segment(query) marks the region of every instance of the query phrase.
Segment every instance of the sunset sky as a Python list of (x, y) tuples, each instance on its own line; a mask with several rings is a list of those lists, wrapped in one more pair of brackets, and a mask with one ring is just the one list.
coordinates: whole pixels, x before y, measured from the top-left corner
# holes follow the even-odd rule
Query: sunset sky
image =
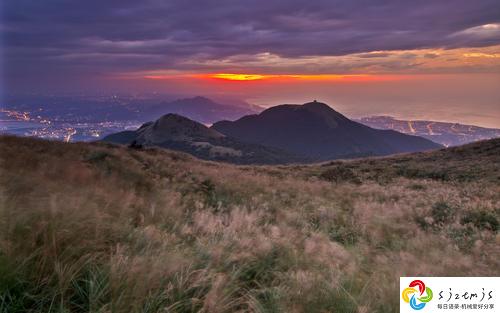
[(3, 92), (39, 91), (44, 92), (134, 92), (153, 91), (184, 95), (228, 96), (265, 106), (287, 103), (299, 103), (316, 99), (326, 102), (349, 116), (384, 114), (405, 118), (424, 118), (500, 127), (500, 4), (499, 0), (453, 1), (313, 1), (309, 0), (275, 1), (206, 1), (116, 0), (56, 1), (8, 0), (3, 2), (1, 25), (3, 64)]

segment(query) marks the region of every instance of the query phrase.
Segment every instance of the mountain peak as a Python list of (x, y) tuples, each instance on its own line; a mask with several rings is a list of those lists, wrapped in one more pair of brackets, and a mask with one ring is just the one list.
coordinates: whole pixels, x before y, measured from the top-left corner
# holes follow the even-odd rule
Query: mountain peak
[(188, 100), (199, 101), (208, 102), (212, 103), (215, 102), (211, 99), (203, 96), (196, 96), (192, 98), (187, 98)]
[(248, 104), (245, 105), (240, 103), (236, 105), (220, 103), (203, 96), (198, 96), (194, 97), (178, 99), (173, 101), (164, 102), (154, 105), (148, 109), (148, 113), (143, 116), (143, 120), (151, 120), (156, 119), (166, 113), (175, 113), (205, 124), (212, 124), (221, 120), (234, 120), (242, 116), (255, 113), (260, 111), (260, 108), (255, 108)]
[(325, 113), (335, 111), (335, 110), (325, 103), (314, 100), (315, 101), (305, 103), (300, 107), (305, 108), (311, 111), (314, 111), (320, 113)]
[(315, 115), (319, 117), (332, 128), (338, 127), (339, 123), (347, 123), (351, 121), (348, 118), (341, 114), (325, 103), (314, 100), (314, 101), (306, 103), (300, 106), (300, 109), (304, 110)]
[(184, 121), (185, 122), (193, 122), (193, 121), (181, 115), (174, 113), (167, 113), (159, 118), (156, 122), (161, 122), (159, 123), (165, 122), (169, 122), (173, 121), (180, 122)]
[(216, 130), (178, 114), (170, 113), (164, 115), (157, 120), (143, 124), (140, 128), (134, 131), (124, 131), (106, 136), (102, 141), (122, 144), (126, 144), (132, 147), (149, 147), (153, 146), (182, 151), (186, 152), (203, 159), (226, 161), (241, 164), (278, 164), (294, 162), (304, 162), (309, 160), (304, 157), (295, 155), (277, 148), (242, 142), (224, 135)]
[(318, 100), (315, 100), (302, 104), (306, 106), (307, 105), (319, 105), (328, 106), (328, 105), (322, 102), (316, 101)]
[(205, 106), (220, 105), (216, 103), (211, 99), (206, 97), (200, 96), (194, 96), (196, 97), (187, 98), (183, 98), (172, 101), (171, 103), (182, 106), (182, 107), (195, 106)]
[(139, 129), (138, 132), (139, 134), (138, 139), (147, 142), (155, 143), (163, 141), (167, 139), (172, 140), (185, 140), (188, 138), (220, 138), (225, 136), (218, 132), (188, 118), (174, 113), (170, 113), (164, 115), (154, 122)]
[(316, 160), (326, 160), (330, 159), (372, 155), (385, 155), (394, 153), (411, 152), (439, 148), (440, 146), (426, 139), (380, 130), (376, 130), (352, 121), (326, 104), (318, 101), (312, 101), (302, 105), (286, 104), (270, 108), (257, 115), (247, 116), (233, 122), (226, 121), (215, 123), (212, 128), (227, 136), (235, 138), (245, 142), (279, 148), (288, 151), (293, 154), (300, 155)]
[(286, 111), (291, 112), (301, 112), (306, 111), (314, 113), (319, 115), (323, 115), (327, 116), (333, 113), (337, 113), (335, 114), (342, 115), (325, 103), (314, 100), (314, 101), (309, 102), (302, 104), (284, 104), (271, 107), (260, 113), (266, 113), (281, 114)]
[(175, 128), (182, 128), (189, 127), (193, 129), (203, 129), (204, 125), (189, 119), (183, 116), (173, 113), (169, 113), (162, 116), (152, 124), (152, 128), (158, 131), (163, 131), (161, 130), (169, 131)]

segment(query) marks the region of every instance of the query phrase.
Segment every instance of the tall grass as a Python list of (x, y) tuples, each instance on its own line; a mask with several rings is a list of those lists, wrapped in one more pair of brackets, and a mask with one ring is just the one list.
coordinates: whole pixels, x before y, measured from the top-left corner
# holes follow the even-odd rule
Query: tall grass
[[(423, 155), (434, 160), (434, 166), (448, 173), (445, 179), (430, 175), (410, 175), (421, 162), (408, 156), (307, 166), (269, 167), (241, 167), (200, 161), (183, 154), (153, 149), (140, 151), (100, 144), (67, 144), (22, 138), (1, 137), (0, 248), (0, 312), (395, 312), (399, 311), (399, 276), (499, 275), (500, 259), (498, 227), (500, 188), (493, 169), (486, 174), (477, 164), (482, 157), (490, 165), (500, 154), (478, 153), (471, 169), (452, 154)], [(462, 179), (468, 173), (483, 173), (477, 176)], [(411, 172), (398, 169), (411, 164)], [(448, 156), (446, 163), (438, 161)]]

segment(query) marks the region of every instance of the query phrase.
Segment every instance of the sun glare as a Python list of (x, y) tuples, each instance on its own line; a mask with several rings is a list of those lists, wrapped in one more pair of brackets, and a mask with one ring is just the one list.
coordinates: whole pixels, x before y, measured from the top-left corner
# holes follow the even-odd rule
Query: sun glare
[(230, 73), (214, 73), (216, 74), (197, 75), (197, 77), (206, 78), (218, 79), (232, 81), (248, 81), (271, 80), (275, 81), (278, 80), (351, 80), (368, 79), (372, 76), (368, 75), (350, 75), (328, 74), (252, 74)]
[(243, 81), (261, 80), (264, 79), (269, 78), (270, 75), (249, 74), (239, 74), (223, 73), (220, 73), (216, 74), (208, 75), (212, 78), (222, 79), (226, 80)]
[(280, 83), (293, 82), (321, 81), (325, 82), (329, 81), (344, 82), (365, 82), (376, 81), (399, 80), (406, 78), (408, 75), (391, 75), (387, 74), (383, 75), (371, 74), (277, 74), (233, 73), (218, 73), (182, 74), (174, 73), (170, 74), (158, 73), (152, 73), (141, 77), (153, 80), (193, 79), (212, 80), (231, 82), (252, 82), (265, 81), (270, 83), (275, 82), (282, 82)]

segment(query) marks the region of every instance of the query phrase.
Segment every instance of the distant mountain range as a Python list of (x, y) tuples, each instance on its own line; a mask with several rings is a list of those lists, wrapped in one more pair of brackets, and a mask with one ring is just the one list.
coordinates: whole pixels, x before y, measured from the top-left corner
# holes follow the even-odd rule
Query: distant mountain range
[(359, 119), (357, 121), (371, 127), (379, 129), (391, 129), (403, 133), (423, 137), (445, 146), (456, 146), (476, 141), (500, 137), (500, 129), (486, 128), (470, 125), (454, 123), (420, 120), (401, 120), (388, 116), (372, 116)]
[(260, 107), (244, 103), (236, 105), (234, 104), (222, 104), (205, 97), (198, 96), (196, 97), (163, 102), (143, 108), (138, 107), (142, 120), (151, 120), (167, 113), (173, 113), (184, 116), (188, 118), (204, 124), (212, 124), (215, 122), (222, 120), (234, 120), (249, 114), (254, 114), (260, 111)]
[(229, 121), (217, 122), (210, 128), (177, 114), (168, 114), (153, 122), (146, 123), (137, 130), (122, 132), (104, 137), (104, 141), (130, 145), (135, 147), (156, 146), (187, 152), (204, 159), (217, 160), (243, 164), (267, 164), (320, 161), (333, 159), (383, 155), (436, 149), (442, 147), (429, 140), (419, 137), (402, 134), (391, 130), (377, 130), (350, 120), (327, 105), (316, 101), (300, 105), (282, 105), (270, 108), (259, 114), (247, 115), (233, 122)]
[(296, 156), (279, 149), (255, 144), (243, 143), (220, 133), (216, 130), (177, 114), (169, 113), (155, 121), (146, 123), (135, 131), (125, 131), (106, 136), (102, 141), (121, 144), (126, 144), (136, 148), (147, 147), (160, 147), (189, 153), (199, 158), (209, 160), (222, 161), (239, 164), (280, 164), (298, 162), (307, 162), (305, 158)]
[(123, 121), (135, 121), (144, 122), (153, 120), (167, 113), (173, 113), (181, 115), (205, 124), (210, 124), (222, 120), (234, 120), (243, 116), (260, 112), (263, 108), (237, 100), (223, 100), (219, 102), (200, 96), (189, 98), (176, 99), (166, 95), (128, 96), (92, 96), (76, 95), (72, 96), (66, 95), (57, 96), (49, 95), (21, 95), (6, 97), (1, 104), (3, 109), (15, 111), (26, 112), (33, 118), (45, 119), (53, 121), (73, 123)]

